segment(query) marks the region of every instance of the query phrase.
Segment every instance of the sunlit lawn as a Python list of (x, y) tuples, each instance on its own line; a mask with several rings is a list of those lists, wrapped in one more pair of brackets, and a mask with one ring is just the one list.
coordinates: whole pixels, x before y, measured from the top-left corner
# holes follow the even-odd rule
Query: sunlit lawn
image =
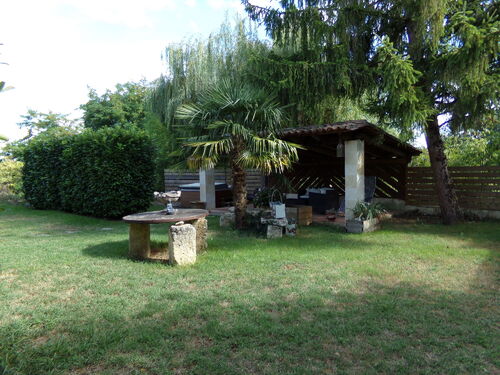
[[(453, 227), (429, 224), (385, 222), (381, 231), (362, 235), (349, 235), (329, 226), (313, 226), (300, 229), (298, 237), (267, 241), (220, 228), (216, 219), (209, 219), (209, 249), (194, 266), (174, 268), (164, 264), (130, 261), (127, 257), (127, 225), (121, 222), (100, 220), (56, 212), (39, 211), (0, 203), (5, 209), (0, 215), (0, 362), (5, 374), (396, 374), (491, 374), (500, 372), (499, 357), (498, 253), (500, 241), (499, 222), (467, 223)], [(152, 236), (157, 242), (166, 239), (167, 226), (156, 226)]]

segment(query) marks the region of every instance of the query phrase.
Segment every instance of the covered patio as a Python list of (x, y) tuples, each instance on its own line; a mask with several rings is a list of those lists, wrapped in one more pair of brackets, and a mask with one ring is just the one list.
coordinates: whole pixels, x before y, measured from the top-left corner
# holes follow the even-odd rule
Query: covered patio
[[(299, 197), (308, 197), (308, 193), (314, 189), (323, 193), (331, 192), (340, 198), (335, 208), (344, 210), (346, 219), (352, 219), (352, 210), (358, 201), (374, 198), (395, 201), (405, 199), (406, 177), (407, 167), (412, 157), (421, 154), (419, 150), (391, 135), (379, 127), (364, 120), (356, 120), (316, 126), (310, 126), (284, 129), (281, 133), (281, 138), (298, 144), (305, 148), (298, 151), (299, 159), (292, 169), (288, 170), (285, 176), (289, 182), (288, 187), (281, 186), (278, 176), (270, 176), (266, 182), (266, 186), (280, 186), (282, 192), (294, 193)], [(214, 183), (210, 172), (202, 171), (200, 175), (201, 198), (207, 203), (207, 208), (212, 208)], [(366, 196), (368, 190), (372, 190), (370, 198)], [(365, 179), (368, 183), (365, 192)]]
[(345, 206), (344, 210), (346, 219), (352, 218), (352, 210), (358, 201), (364, 201), (373, 197), (366, 197), (365, 184), (365, 176), (370, 176), (373, 191), (371, 195), (376, 198), (383, 198), (393, 200), (405, 200), (405, 195), (407, 166), (413, 156), (420, 154), (419, 150), (391, 135), (379, 127), (364, 120), (356, 120), (316, 126), (310, 126), (285, 129), (282, 133), (282, 138), (301, 145), (306, 148), (299, 151), (299, 160), (291, 170), (287, 171), (286, 175), (294, 191), (300, 195), (304, 193), (311, 188), (332, 188), (339, 196), (344, 197)]

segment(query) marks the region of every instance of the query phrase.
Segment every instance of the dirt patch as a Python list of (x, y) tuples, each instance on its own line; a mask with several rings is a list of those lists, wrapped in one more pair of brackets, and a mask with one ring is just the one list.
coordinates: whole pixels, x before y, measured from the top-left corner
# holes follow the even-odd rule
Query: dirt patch
[(0, 281), (3, 281), (11, 283), (15, 280), (17, 279), (18, 275), (16, 271), (14, 270), (6, 270), (4, 271), (0, 271)]

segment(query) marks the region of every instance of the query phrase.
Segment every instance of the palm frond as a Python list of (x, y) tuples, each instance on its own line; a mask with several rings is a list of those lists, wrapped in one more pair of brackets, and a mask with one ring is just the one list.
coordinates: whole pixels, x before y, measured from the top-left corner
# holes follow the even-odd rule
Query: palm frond
[(188, 167), (192, 169), (210, 169), (215, 168), (219, 161), (219, 159), (218, 155), (215, 155), (211, 157), (205, 157), (198, 155), (194, 154), (189, 157), (188, 156), (187, 163)]
[(199, 137), (185, 143), (186, 146), (194, 148), (192, 155), (197, 155), (203, 157), (212, 157), (215, 155), (221, 155), (229, 153), (233, 146), (232, 139), (230, 138), (224, 138), (216, 140), (211, 140), (206, 137)]
[(290, 168), (296, 160), (295, 158), (289, 156), (289, 155), (273, 153), (261, 153), (257, 154), (247, 150), (242, 153), (238, 161), (243, 167), (248, 168), (257, 169), (261, 171), (266, 174), (277, 173), (282, 173), (286, 170)]
[(298, 158), (297, 150), (301, 146), (277, 138), (276, 134), (284, 119), (284, 112), (273, 95), (269, 95), (260, 89), (241, 82), (234, 82), (227, 80), (222, 80), (201, 94), (196, 104), (184, 104), (177, 110), (176, 117), (187, 122), (193, 126), (192, 134), (199, 136), (186, 140), (185, 145), (193, 148), (190, 165), (199, 165), (212, 163), (220, 157), (234, 151), (239, 155), (236, 161), (245, 167), (260, 169), (266, 173), (281, 172), (290, 167)]

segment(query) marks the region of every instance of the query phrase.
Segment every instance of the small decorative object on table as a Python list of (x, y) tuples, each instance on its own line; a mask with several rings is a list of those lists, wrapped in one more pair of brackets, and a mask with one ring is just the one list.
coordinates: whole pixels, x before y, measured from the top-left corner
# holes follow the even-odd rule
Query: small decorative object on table
[(154, 196), (157, 201), (161, 203), (166, 205), (165, 209), (161, 211), (163, 213), (168, 215), (172, 215), (175, 214), (175, 210), (173, 207), (172, 202), (176, 202), (180, 197), (181, 195), (181, 191), (170, 191), (168, 192), (154, 192)]

